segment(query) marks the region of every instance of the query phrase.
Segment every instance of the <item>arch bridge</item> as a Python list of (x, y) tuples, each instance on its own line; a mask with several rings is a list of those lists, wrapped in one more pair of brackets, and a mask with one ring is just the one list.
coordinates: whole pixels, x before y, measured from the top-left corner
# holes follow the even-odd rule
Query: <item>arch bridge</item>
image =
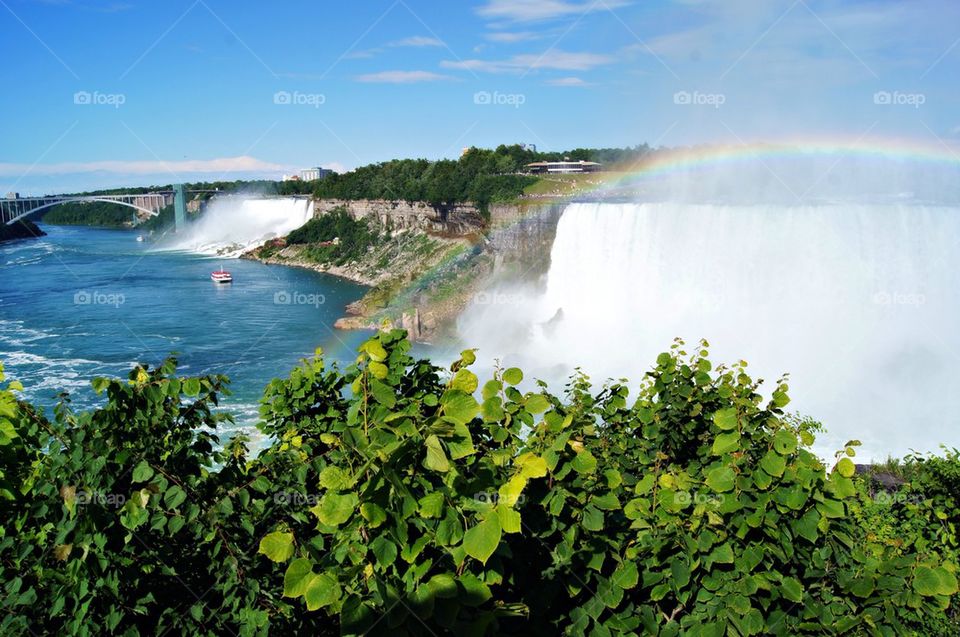
[(186, 191), (183, 184), (175, 184), (172, 191), (159, 191), (135, 194), (99, 195), (61, 195), (38, 197), (29, 197), (9, 196), (0, 200), (0, 223), (10, 225), (33, 214), (60, 204), (72, 202), (103, 202), (123, 205), (151, 216), (157, 216), (161, 209), (173, 203), (175, 207), (175, 225), (178, 230), (184, 225), (186, 216)]

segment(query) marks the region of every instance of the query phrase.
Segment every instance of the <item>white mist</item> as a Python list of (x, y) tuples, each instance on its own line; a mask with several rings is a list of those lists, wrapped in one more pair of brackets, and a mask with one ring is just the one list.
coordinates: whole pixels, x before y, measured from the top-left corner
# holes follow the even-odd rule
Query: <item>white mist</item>
[(479, 346), (482, 361), (499, 357), (551, 382), (555, 390), (576, 365), (600, 381), (627, 376), (634, 385), (677, 335), (692, 345), (706, 337), (714, 364), (746, 359), (755, 375), (767, 379), (767, 392), (781, 373), (789, 371), (792, 402), (789, 408), (821, 420), (827, 429), (816, 445), (821, 455), (829, 455), (849, 438), (862, 439), (861, 459), (880, 459), (913, 451), (935, 451), (940, 443), (960, 447), (960, 417), (952, 404), (960, 392), (960, 379), (955, 371), (960, 363), (960, 305), (957, 298), (960, 281), (960, 208), (901, 204), (855, 205), (713, 205), (678, 203), (618, 204), (581, 203), (568, 206), (560, 219), (544, 291), (519, 296), (513, 307), (472, 307), (459, 323), (465, 343)]
[(199, 219), (189, 224), (183, 232), (172, 236), (161, 244), (164, 249), (183, 250), (235, 258), (246, 251), (259, 246), (271, 239), (283, 236), (307, 222), (313, 216), (313, 201), (309, 198), (262, 198), (239, 196), (214, 198)]

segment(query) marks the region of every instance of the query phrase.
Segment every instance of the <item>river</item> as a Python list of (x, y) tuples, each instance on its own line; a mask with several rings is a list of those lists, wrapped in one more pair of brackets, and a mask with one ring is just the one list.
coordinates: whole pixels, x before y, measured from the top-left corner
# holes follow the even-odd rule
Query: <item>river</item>
[[(330, 360), (352, 361), (356, 346), (369, 335), (333, 329), (334, 320), (343, 315), (345, 305), (361, 296), (365, 288), (318, 272), (235, 259), (223, 260), (186, 251), (158, 251), (148, 242), (136, 242), (136, 232), (85, 227), (45, 225), (46, 237), (0, 244), (0, 357), (8, 377), (22, 381), (25, 398), (52, 411), (59, 391), (69, 391), (76, 410), (97, 406), (103, 400), (92, 392), (90, 381), (94, 376), (124, 376), (138, 362), (156, 365), (173, 352), (177, 352), (181, 375), (220, 373), (230, 376), (232, 394), (223, 404), (237, 419), (236, 426), (252, 432), (262, 391), (271, 378), (284, 375), (302, 359), (321, 346)], [(233, 284), (215, 284), (208, 275), (221, 264), (235, 276)]]

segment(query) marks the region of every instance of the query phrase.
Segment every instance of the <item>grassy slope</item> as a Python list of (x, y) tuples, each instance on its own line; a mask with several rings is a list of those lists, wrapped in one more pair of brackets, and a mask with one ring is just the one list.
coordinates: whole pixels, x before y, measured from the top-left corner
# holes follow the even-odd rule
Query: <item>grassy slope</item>
[(616, 171), (607, 171), (596, 173), (581, 173), (540, 175), (538, 181), (524, 190), (524, 196), (549, 201), (561, 201), (568, 198), (587, 194), (604, 185), (615, 181), (626, 173)]

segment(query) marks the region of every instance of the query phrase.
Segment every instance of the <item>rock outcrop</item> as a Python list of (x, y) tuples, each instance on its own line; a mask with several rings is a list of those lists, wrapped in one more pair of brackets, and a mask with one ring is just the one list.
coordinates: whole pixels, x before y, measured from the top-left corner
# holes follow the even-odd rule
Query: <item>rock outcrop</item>
[(37, 225), (28, 220), (22, 220), (9, 225), (5, 224), (0, 224), (0, 242), (28, 238), (35, 238), (47, 235)]
[(373, 329), (387, 324), (406, 330), (412, 341), (432, 340), (450, 328), (475, 294), (494, 280), (516, 277), (539, 281), (549, 268), (549, 255), (564, 204), (493, 204), (485, 215), (471, 203), (439, 207), (423, 202), (323, 199), (314, 202), (314, 216), (318, 217), (342, 208), (355, 219), (367, 219), (386, 231), (390, 239), (372, 249), (360, 260), (340, 265), (317, 263), (309, 260), (303, 246), (285, 246), (264, 258), (255, 251), (246, 255), (266, 262), (305, 267), (342, 277), (372, 287), (365, 296), (346, 308), (347, 316), (338, 320), (334, 326), (343, 329)]

